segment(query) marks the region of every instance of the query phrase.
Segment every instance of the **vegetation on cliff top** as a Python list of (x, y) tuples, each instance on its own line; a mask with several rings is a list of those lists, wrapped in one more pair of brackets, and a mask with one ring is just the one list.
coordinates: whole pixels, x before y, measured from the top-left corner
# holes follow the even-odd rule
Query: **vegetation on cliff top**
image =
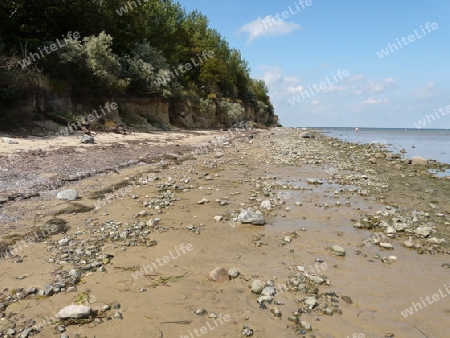
[(252, 106), (256, 112), (263, 111), (273, 115), (273, 109), (264, 80), (251, 79), (248, 62), (244, 60), (239, 50), (230, 47), (227, 41), (214, 29), (210, 28), (207, 17), (196, 10), (188, 14), (180, 4), (171, 0), (138, 0), (125, 2), (121, 0), (74, 0), (70, 1), (50, 0), (5, 0), (0, 3), (0, 103), (14, 102), (25, 95), (36, 95), (43, 90), (70, 92), (71, 96), (80, 98), (104, 95), (120, 95), (173, 98), (183, 93), (193, 93), (198, 97), (206, 98), (212, 95), (220, 99), (225, 97), (231, 102), (240, 102)]

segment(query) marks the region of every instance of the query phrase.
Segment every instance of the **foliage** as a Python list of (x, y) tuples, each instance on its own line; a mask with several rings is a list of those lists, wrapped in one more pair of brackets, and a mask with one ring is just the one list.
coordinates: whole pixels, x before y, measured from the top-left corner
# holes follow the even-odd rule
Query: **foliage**
[(224, 111), (232, 122), (237, 122), (242, 119), (242, 115), (245, 111), (241, 104), (237, 103), (231, 103), (227, 101), (221, 101), (219, 104), (221, 109)]
[[(195, 92), (199, 95), (216, 94), (219, 98), (224, 97), (241, 100), (257, 109), (263, 109), (258, 101), (263, 102), (269, 112), (273, 111), (266, 84), (261, 80), (251, 79), (248, 62), (244, 60), (239, 50), (232, 48), (216, 29), (211, 28), (207, 17), (199, 11), (187, 12), (176, 0), (153, 0), (141, 1), (137, 8), (122, 0), (73, 0), (69, 1), (53, 0), (2, 0), (0, 4), (0, 53), (22, 59), (46, 45), (62, 39), (70, 32), (79, 32), (81, 38), (77, 40), (66, 40), (67, 46), (59, 49), (34, 62), (31, 68), (44, 76), (66, 82), (77, 95), (97, 95), (115, 93), (168, 97), (178, 97), (183, 92)], [(201, 62), (188, 71), (174, 73), (180, 64), (193, 63), (206, 51), (213, 51), (215, 56)], [(19, 69), (0, 68), (0, 79), (7, 73), (18, 75)], [(13, 99), (11, 88), (3, 89), (3, 99)]]

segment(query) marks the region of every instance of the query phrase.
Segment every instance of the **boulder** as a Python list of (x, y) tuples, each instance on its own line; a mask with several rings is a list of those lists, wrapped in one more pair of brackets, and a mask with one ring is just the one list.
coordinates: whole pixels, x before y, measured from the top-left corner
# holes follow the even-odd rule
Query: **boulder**
[(426, 165), (428, 161), (425, 159), (419, 156), (413, 156), (411, 160), (411, 164), (416, 165)]
[(259, 211), (255, 212), (249, 209), (245, 210), (243, 210), (239, 215), (237, 220), (242, 224), (249, 223), (256, 225), (263, 225), (266, 223), (264, 218), (261, 212)]
[(92, 313), (92, 309), (90, 307), (82, 305), (69, 305), (59, 311), (56, 315), (57, 318), (63, 319), (72, 318), (76, 319), (85, 318), (89, 317)]
[(72, 201), (77, 199), (78, 198), (78, 194), (77, 190), (73, 189), (67, 189), (57, 193), (57, 199), (64, 200), (68, 200)]

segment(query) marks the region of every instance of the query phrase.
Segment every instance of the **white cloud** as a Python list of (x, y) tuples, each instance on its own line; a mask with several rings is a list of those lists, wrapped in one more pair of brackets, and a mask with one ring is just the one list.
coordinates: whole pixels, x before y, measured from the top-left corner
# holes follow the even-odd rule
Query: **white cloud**
[(301, 26), (295, 23), (291, 22), (287, 22), (283, 20), (278, 20), (271, 16), (267, 16), (264, 18), (259, 17), (255, 20), (243, 25), (238, 31), (248, 34), (248, 38), (247, 43), (251, 43), (255, 39), (263, 37), (276, 36), (285, 35), (290, 33), (298, 29), (301, 29)]
[(288, 93), (294, 94), (298, 92), (300, 93), (303, 89), (303, 86), (298, 86), (292, 87), (292, 86), (287, 88)]
[(381, 99), (375, 100), (377, 99), (368, 98), (367, 100), (362, 102), (364, 104), (379, 104), (381, 103)]
[(325, 89), (324, 88), (324, 92), (330, 92), (343, 91), (348, 89), (348, 87), (346, 86), (340, 86), (332, 85), (330, 86)]
[(429, 82), (424, 88), (421, 88), (413, 92), (413, 96), (417, 99), (423, 99), (433, 97), (437, 95), (438, 94), (438, 90), (435, 86), (433, 82)]
[(272, 66), (262, 66), (261, 69), (264, 70), (264, 74), (262, 78), (268, 86), (269, 86), (281, 80), (283, 80), (282, 77), (282, 70), (280, 67)]
[(365, 78), (363, 74), (357, 74), (349, 78), (349, 80), (348, 80), (350, 83), (357, 82), (364, 80), (364, 78)]
[(318, 100), (312, 100), (311, 103), (313, 104), (317, 104), (321, 102)]
[(364, 104), (379, 104), (384, 103), (385, 105), (388, 101), (388, 99), (373, 99), (369, 97), (367, 100), (362, 102)]
[(391, 78), (386, 78), (380, 81), (364, 80), (364, 76), (362, 74), (358, 74), (351, 78), (348, 82), (352, 82), (352, 88), (355, 94), (359, 95), (364, 94), (378, 94), (384, 92), (389, 89), (392, 89), (396, 87), (396, 83), (395, 79)]

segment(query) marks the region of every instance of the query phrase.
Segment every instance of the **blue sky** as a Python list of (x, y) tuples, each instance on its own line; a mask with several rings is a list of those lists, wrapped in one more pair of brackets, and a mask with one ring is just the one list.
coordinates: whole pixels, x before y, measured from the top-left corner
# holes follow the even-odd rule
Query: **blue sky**
[[(434, 128), (450, 128), (450, 30), (449, 25), (450, 1), (446, 0), (386, 0), (372, 1), (350, 0), (310, 0), (309, 5), (306, 0), (288, 0), (275, 1), (237, 0), (218, 1), (204, 0), (179, 0), (180, 4), (189, 11), (197, 9), (209, 17), (211, 27), (215, 29), (229, 41), (230, 46), (239, 49), (250, 65), (252, 76), (266, 80), (275, 110), (284, 126), (326, 126), (393, 127), (415, 128), (419, 120), (423, 121), (421, 127)], [(384, 48), (385, 54), (379, 56)], [(449, 105), (449, 114), (445, 109)]]

